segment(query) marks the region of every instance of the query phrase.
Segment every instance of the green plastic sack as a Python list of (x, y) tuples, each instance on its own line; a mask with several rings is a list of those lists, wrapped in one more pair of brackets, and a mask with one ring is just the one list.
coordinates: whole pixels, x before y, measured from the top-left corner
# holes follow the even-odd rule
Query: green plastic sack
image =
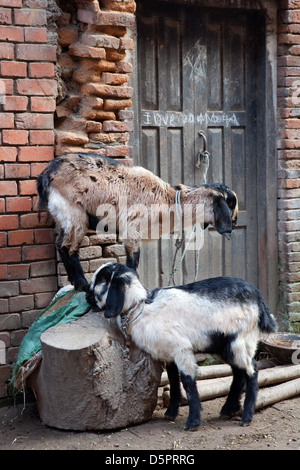
[(23, 339), (20, 346), (13, 369), (11, 381), (11, 384), (13, 384), (20, 367), (24, 362), (30, 359), (41, 350), (40, 335), (46, 330), (55, 325), (69, 322), (77, 319), (89, 311), (91, 307), (85, 298), (85, 292), (75, 292), (66, 304), (53, 310), (53, 311), (48, 314), (47, 313), (58, 301), (70, 291), (67, 291), (57, 295), (50, 304), (50, 305), (43, 310), (35, 321), (30, 327), (26, 335)]

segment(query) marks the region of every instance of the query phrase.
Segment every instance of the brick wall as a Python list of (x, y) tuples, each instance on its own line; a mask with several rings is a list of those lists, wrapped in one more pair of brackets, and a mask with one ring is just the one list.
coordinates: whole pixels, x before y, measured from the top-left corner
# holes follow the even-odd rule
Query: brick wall
[[(49, 160), (58, 155), (71, 151), (91, 152), (120, 159), (132, 164), (132, 150), (129, 144), (130, 133), (133, 129), (133, 114), (131, 110), (133, 91), (129, 84), (132, 62), (133, 41), (131, 28), (135, 21), (135, 2), (131, 0), (57, 0), (57, 4), (52, 0), (0, 0), (0, 322), (0, 398), (7, 395), (7, 381), (11, 372), (11, 365), (24, 334), (42, 308), (47, 305), (59, 286), (68, 283), (62, 263), (57, 264), (53, 230), (44, 213), (40, 222), (35, 209), (36, 196), (35, 179)], [(300, 134), (300, 9), (298, 0), (280, 0), (278, 26), (278, 213), (280, 272), (280, 307), (284, 325), (289, 328), (288, 319), (295, 330), (299, 329), (300, 311)], [(88, 278), (100, 264), (109, 260), (124, 262), (124, 249), (113, 236), (103, 235), (100, 239), (92, 235), (85, 238), (80, 249), (81, 263)], [(3, 345), (6, 349), (4, 361)]]
[(0, 366), (0, 398), (6, 395), (6, 384), (17, 349), (28, 327), (36, 317), (41, 308), (47, 305), (57, 289), (55, 250), (53, 243), (53, 231), (45, 223), (45, 216), (40, 223), (35, 209), (36, 197), (36, 177), (47, 163), (54, 155), (54, 112), (56, 104), (57, 84), (54, 74), (54, 64), (56, 60), (56, 46), (48, 43), (46, 5), (45, 1), (0, 0), (0, 136), (1, 140), (0, 155), (0, 347), (7, 346), (5, 359)]
[[(91, 152), (120, 159), (130, 165), (132, 150), (128, 144), (130, 133), (133, 129), (132, 88), (128, 86), (129, 74), (132, 70), (130, 52), (133, 48), (130, 30), (135, 21), (135, 2), (131, 0), (93, 0), (84, 2), (72, 0), (0, 0), (0, 245), (0, 398), (7, 396), (7, 381), (11, 373), (11, 366), (21, 341), (30, 326), (42, 308), (48, 305), (59, 285), (68, 283), (62, 263), (57, 263), (53, 229), (44, 212), (39, 221), (36, 209), (36, 178), (48, 161), (58, 155), (72, 151)], [(101, 263), (111, 260), (125, 262), (124, 249), (113, 236), (103, 235), (100, 239), (92, 235), (85, 238), (80, 249), (80, 260), (88, 279)]]
[(61, 74), (61, 94), (57, 110), (56, 133), (56, 154), (58, 155), (71, 151), (83, 150), (110, 157), (124, 158), (131, 158), (132, 150), (128, 143), (130, 134), (133, 130), (133, 114), (130, 109), (132, 105), (131, 97), (133, 92), (132, 88), (128, 86), (129, 74), (132, 70), (132, 65), (128, 59), (128, 54), (133, 48), (133, 41), (128, 35), (130, 28), (135, 22), (135, 2), (131, 0), (95, 0), (85, 3), (84, 7), (74, 8), (74, 3), (61, 2), (61, 7), (63, 11), (61, 18), (58, 22), (58, 63)]
[(278, 213), (280, 277), (280, 311), (285, 327), (300, 332), (300, 187), (300, 7), (299, 0), (281, 0), (278, 18), (278, 157), (279, 161), (278, 180)]

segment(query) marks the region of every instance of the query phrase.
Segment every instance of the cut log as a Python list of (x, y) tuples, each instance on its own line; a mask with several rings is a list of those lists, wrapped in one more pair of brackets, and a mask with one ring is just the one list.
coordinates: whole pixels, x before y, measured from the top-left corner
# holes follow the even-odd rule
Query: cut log
[(79, 430), (102, 430), (118, 428), (140, 423), (150, 419), (155, 408), (157, 400), (157, 392), (161, 375), (161, 364), (151, 359), (149, 355), (138, 348), (132, 343), (127, 342), (114, 321), (105, 319), (104, 315), (94, 312), (89, 312), (78, 320), (50, 328), (41, 335), (42, 357), (41, 366), (28, 378), (28, 385), (34, 390), (41, 419), (44, 424), (62, 429)]
[(264, 389), (259, 391), (258, 395), (255, 409), (260, 409), (262, 408), (284, 400), (293, 397), (300, 396), (300, 378), (298, 378), (281, 384), (270, 387)]

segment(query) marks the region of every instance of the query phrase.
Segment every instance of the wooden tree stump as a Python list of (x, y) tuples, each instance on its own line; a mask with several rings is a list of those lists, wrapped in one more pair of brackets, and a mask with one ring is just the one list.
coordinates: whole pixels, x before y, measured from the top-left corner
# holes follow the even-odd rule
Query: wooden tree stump
[(41, 366), (30, 377), (28, 383), (36, 395), (40, 417), (44, 424), (62, 429), (77, 430), (102, 430), (120, 428), (150, 420), (157, 402), (157, 391), (160, 381), (162, 369), (160, 363), (155, 361), (147, 354), (125, 339), (114, 321), (105, 319), (104, 314), (91, 311), (76, 321), (51, 327), (41, 335), (42, 357)]

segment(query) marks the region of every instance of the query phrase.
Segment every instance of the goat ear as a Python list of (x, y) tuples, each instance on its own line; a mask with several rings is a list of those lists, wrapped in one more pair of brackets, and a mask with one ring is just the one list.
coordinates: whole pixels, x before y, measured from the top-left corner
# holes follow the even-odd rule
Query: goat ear
[(230, 239), (232, 230), (232, 215), (230, 210), (225, 200), (222, 196), (217, 196), (219, 197), (215, 197), (213, 205), (214, 217), (214, 224), (215, 228), (219, 233), (223, 235), (228, 239)]
[(125, 296), (125, 284), (124, 279), (118, 278), (112, 280), (107, 296), (105, 310), (105, 317), (108, 318), (115, 317), (121, 313), (124, 304)]

